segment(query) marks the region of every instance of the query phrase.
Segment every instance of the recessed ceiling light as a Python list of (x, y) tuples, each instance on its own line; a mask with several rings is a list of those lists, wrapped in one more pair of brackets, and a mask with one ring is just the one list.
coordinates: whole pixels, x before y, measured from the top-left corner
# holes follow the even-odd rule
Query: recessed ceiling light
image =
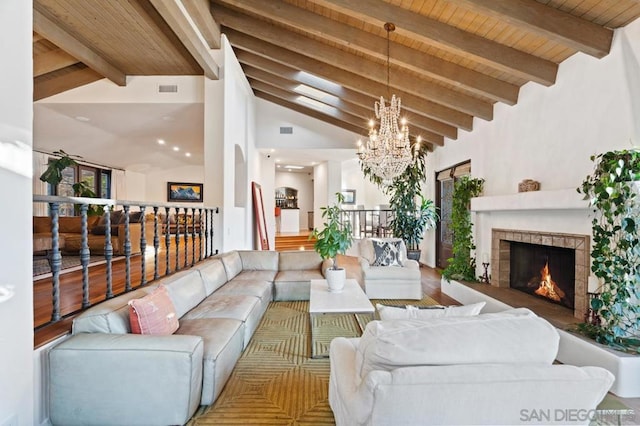
[(90, 118), (83, 116), (76, 116), (75, 119), (82, 122), (89, 122), (90, 120)]
[(165, 141), (162, 139), (157, 139), (157, 143), (161, 145), (165, 145)]
[(176, 146), (174, 146), (173, 149), (173, 151), (177, 151), (176, 152), (180, 150), (180, 148)]
[(185, 155), (187, 157), (191, 157), (191, 153), (190, 152), (186, 152)]
[(295, 169), (297, 170), (305, 168), (303, 166), (291, 165), (285, 165), (284, 168), (291, 169)]
[(281, 164), (280, 166), (279, 164), (275, 167), (280, 168), (281, 168)]

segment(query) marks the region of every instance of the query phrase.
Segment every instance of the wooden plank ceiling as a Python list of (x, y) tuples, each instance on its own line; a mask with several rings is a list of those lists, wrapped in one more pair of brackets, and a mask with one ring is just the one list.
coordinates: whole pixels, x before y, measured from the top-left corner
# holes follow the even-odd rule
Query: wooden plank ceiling
[[(367, 121), (373, 117), (373, 103), (382, 95), (388, 98), (390, 92), (400, 96), (413, 137), (420, 135), (430, 148), (444, 144), (444, 138), (457, 139), (458, 129), (472, 130), (474, 117), (491, 121), (495, 102), (515, 105), (521, 85), (531, 81), (550, 87), (555, 81), (559, 63), (579, 51), (600, 59), (609, 53), (614, 29), (623, 26), (640, 16), (640, 2), (631, 0), (268, 0), (34, 0), (34, 97), (35, 101), (105, 77), (119, 85), (126, 85), (127, 75), (204, 75), (217, 79), (218, 70), (207, 50), (219, 48), (220, 32), (228, 37), (256, 96), (363, 135), (367, 134)], [(397, 29), (388, 35), (383, 26), (385, 22), (392, 22)]]

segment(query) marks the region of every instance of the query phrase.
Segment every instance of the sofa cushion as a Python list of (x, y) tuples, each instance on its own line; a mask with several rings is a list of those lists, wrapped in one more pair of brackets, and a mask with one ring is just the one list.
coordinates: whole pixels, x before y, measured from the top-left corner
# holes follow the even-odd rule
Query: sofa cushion
[(73, 320), (72, 330), (72, 334), (85, 333), (100, 333), (125, 334), (131, 332), (129, 316), (129, 308), (128, 301), (137, 298), (141, 298), (156, 288), (154, 286), (150, 286), (127, 293), (101, 303), (84, 311)]
[(268, 303), (272, 300), (273, 296), (272, 282), (267, 280), (257, 280), (253, 281), (245, 280), (239, 280), (236, 278), (226, 284), (215, 292), (216, 295), (244, 295), (257, 297), (264, 303)]
[(221, 259), (217, 258), (213, 258), (204, 262), (198, 263), (195, 267), (200, 273), (204, 284), (207, 296), (211, 295), (215, 291), (227, 282), (227, 277), (225, 269)]
[(375, 259), (372, 266), (402, 266), (400, 259), (401, 241), (384, 241), (372, 240), (375, 255)]
[(371, 321), (366, 327), (360, 340), (356, 354), (356, 367), (357, 375), (361, 380), (372, 370), (382, 370), (389, 371), (399, 367), (426, 365), (481, 364), (494, 363), (529, 363), (552, 364), (558, 351), (559, 336), (555, 328), (548, 322), (527, 309), (520, 308), (492, 314), (486, 314), (469, 317), (447, 317), (433, 319), (429, 321), (411, 320)]
[(238, 252), (236, 251), (229, 251), (231, 252), (224, 253), (219, 256), (219, 258), (222, 262), (224, 266), (228, 280), (231, 280), (243, 270), (242, 261)]
[(273, 270), (244, 270), (230, 281), (268, 281), (272, 282), (277, 275), (277, 271)]
[(376, 308), (381, 320), (408, 319), (428, 319), (459, 316), (472, 316), (480, 314), (481, 310), (485, 306), (486, 302), (481, 302), (473, 304), (460, 306), (436, 306), (418, 307), (410, 305), (403, 307), (393, 306), (389, 306), (381, 304), (376, 304)]
[(310, 270), (320, 270), (322, 265), (322, 258), (316, 251), (299, 251), (284, 251), (280, 252), (278, 269), (280, 272), (285, 271)]
[(160, 285), (151, 293), (141, 298), (129, 300), (128, 304), (129, 308), (131, 331), (135, 334), (164, 335), (172, 335), (178, 328), (178, 318), (173, 304), (164, 285)]
[(203, 379), (200, 405), (210, 405), (216, 400), (232, 372), (235, 365), (242, 353), (244, 333), (244, 326), (242, 321), (224, 318), (209, 318), (205, 319), (196, 319), (182, 320), (176, 334), (201, 336), (204, 342), (203, 365)]
[(178, 318), (180, 318), (200, 303), (206, 296), (205, 286), (199, 271), (195, 269), (188, 270), (179, 272), (161, 279), (158, 284), (164, 284), (167, 288), (170, 297), (175, 307)]
[(242, 267), (243, 271), (263, 270), (274, 271), (278, 270), (279, 253), (275, 251), (242, 250), (244, 251), (237, 251), (242, 261)]

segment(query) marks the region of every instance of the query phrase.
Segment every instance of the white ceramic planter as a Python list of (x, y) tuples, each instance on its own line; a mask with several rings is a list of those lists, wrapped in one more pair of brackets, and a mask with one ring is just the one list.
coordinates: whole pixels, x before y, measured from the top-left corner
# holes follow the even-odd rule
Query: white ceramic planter
[(343, 291), (346, 277), (346, 272), (344, 268), (335, 269), (329, 268), (325, 271), (326, 278), (328, 285), (328, 292), (338, 293)]

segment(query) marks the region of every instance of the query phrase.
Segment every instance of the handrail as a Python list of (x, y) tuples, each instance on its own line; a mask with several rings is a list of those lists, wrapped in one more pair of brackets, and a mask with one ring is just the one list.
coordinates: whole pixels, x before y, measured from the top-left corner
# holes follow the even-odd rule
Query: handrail
[[(47, 259), (50, 265), (52, 286), (51, 311), (51, 320), (45, 324), (35, 324), (38, 327), (58, 322), (64, 317), (85, 309), (96, 303), (95, 292), (90, 292), (89, 279), (89, 264), (91, 252), (89, 242), (88, 205), (101, 206), (104, 210), (104, 244), (101, 248), (104, 253), (106, 286), (103, 297), (98, 297), (99, 302), (116, 296), (113, 286), (112, 265), (114, 254), (113, 236), (118, 238), (118, 254), (124, 255), (125, 269), (124, 293), (141, 287), (147, 284), (146, 259), (145, 253), (149, 245), (153, 246), (154, 269), (153, 280), (191, 266), (218, 253), (213, 248), (213, 231), (214, 215), (219, 213), (219, 209), (215, 207), (196, 206), (185, 203), (170, 203), (59, 196), (33, 195), (33, 201), (37, 203), (45, 203), (49, 204), (50, 242), (46, 236), (41, 237), (47, 247)], [(75, 212), (79, 212), (81, 226), (79, 255), (82, 268), (82, 300), (81, 309), (67, 308), (61, 309), (60, 302), (61, 297), (60, 276), (65, 241), (60, 234), (60, 218), (59, 209), (61, 204), (73, 204)], [(140, 263), (140, 283), (131, 284), (131, 258), (139, 253), (133, 251), (131, 231), (135, 229), (138, 236), (138, 225), (130, 221), (133, 214), (139, 215), (139, 237)], [(112, 226), (111, 217), (116, 207), (122, 207), (122, 220)], [(165, 252), (165, 271), (161, 273), (159, 262), (162, 248)], [(179, 263), (181, 238), (184, 246), (184, 263)], [(175, 245), (175, 265), (170, 264), (171, 245)], [(74, 291), (65, 287), (66, 292)], [(78, 242), (77, 237), (72, 237)]]

